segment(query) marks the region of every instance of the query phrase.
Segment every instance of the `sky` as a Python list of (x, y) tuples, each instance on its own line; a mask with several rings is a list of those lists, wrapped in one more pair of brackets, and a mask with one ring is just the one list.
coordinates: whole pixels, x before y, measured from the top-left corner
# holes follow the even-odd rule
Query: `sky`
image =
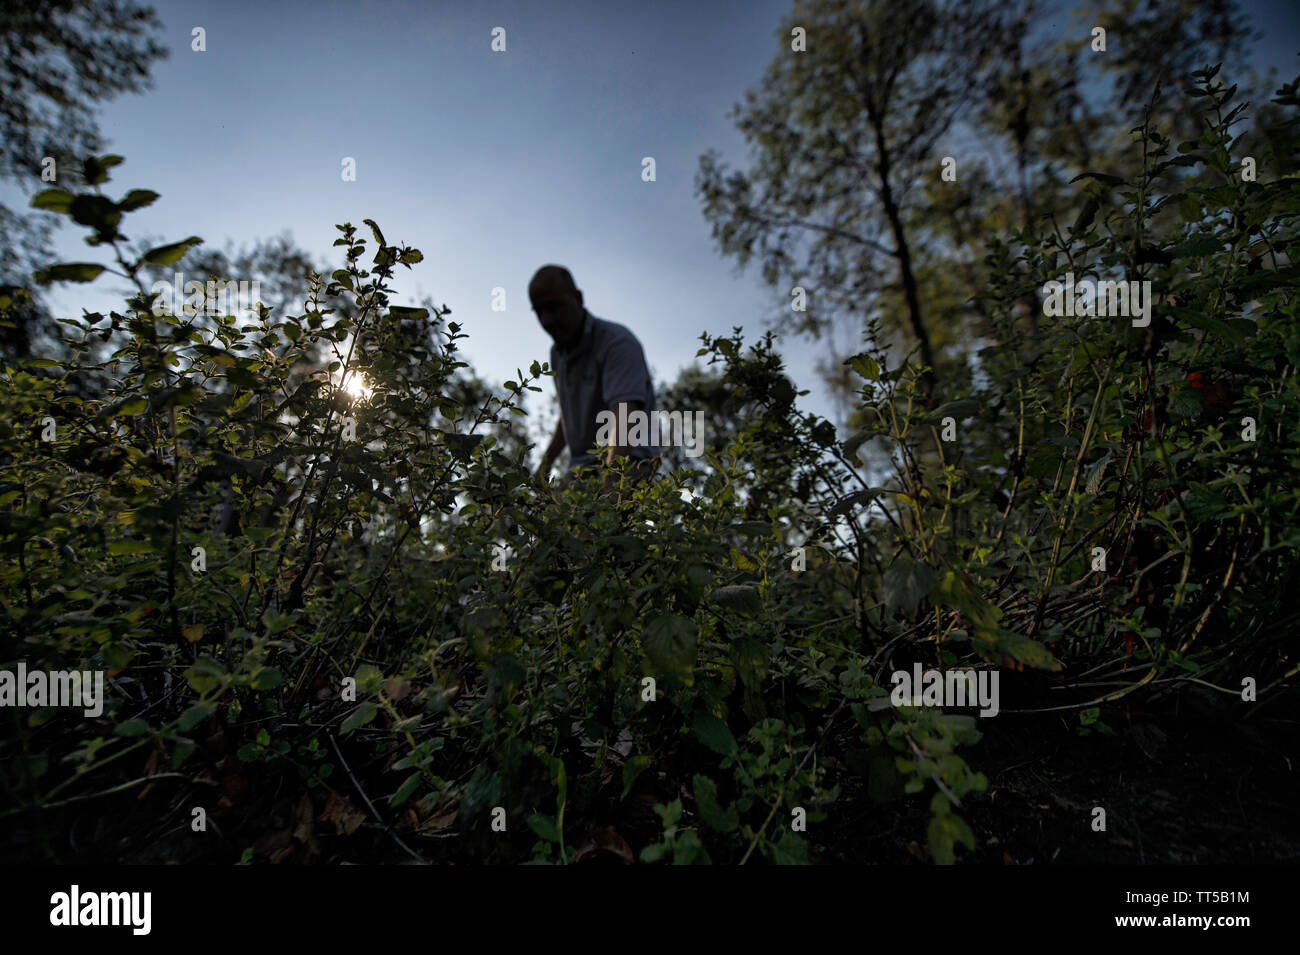
[[(285, 233), (330, 270), (344, 265), (333, 224), (375, 219), (389, 243), (404, 242), (424, 252), (424, 263), (395, 274), (395, 304), (414, 304), (427, 294), (469, 332), (461, 351), (479, 375), (497, 384), (549, 355), (550, 341), (530, 311), (526, 285), (536, 268), (549, 262), (569, 266), (592, 314), (628, 326), (642, 341), (655, 382), (670, 383), (694, 360), (701, 332), (726, 333), (739, 324), (752, 342), (789, 296), (763, 284), (755, 266), (743, 273), (718, 253), (693, 188), (700, 154), (716, 148), (731, 166), (748, 166), (748, 150), (728, 113), (789, 42), (776, 34), (790, 0), (710, 0), (706, 2), (483, 2), (476, 0), (389, 2), (160, 0), (155, 3), (171, 55), (155, 66), (153, 90), (111, 101), (98, 112), (107, 150), (125, 156), (109, 189), (149, 188), (162, 194), (157, 203), (126, 218), (127, 233), (174, 241), (195, 233), (219, 249)], [(1254, 18), (1267, 32), (1260, 59), (1293, 66), (1300, 32), (1294, 3), (1256, 3)], [(789, 337), (782, 348), (797, 386), (814, 389), (801, 407), (830, 417), (833, 407), (815, 384), (816, 343)], [(67, 315), (119, 305), (111, 282), (63, 287), (50, 298)], [(64, 261), (91, 261), (80, 229), (64, 228), (55, 241)], [(642, 158), (655, 158), (656, 182), (642, 181)], [(491, 309), (493, 288), (506, 289), (506, 311)], [(193, 28), (205, 29), (206, 51), (191, 50)], [(355, 159), (356, 181), (342, 180), (343, 158)], [(505, 27), (505, 52), (491, 49), (495, 27)]]
[[(629, 326), (641, 339), (656, 382), (671, 382), (694, 358), (702, 330), (759, 332), (771, 298), (756, 275), (734, 276), (734, 263), (717, 255), (693, 189), (699, 154), (716, 147), (739, 159), (744, 141), (725, 115), (778, 49), (774, 33), (787, 1), (702, 2), (668, 15), (661, 4), (577, 2), (290, 3), (157, 3), (171, 56), (156, 67), (154, 91), (113, 101), (102, 110), (99, 124), (113, 151), (127, 158), (112, 174), (116, 189), (153, 188), (162, 198), (125, 220), (132, 230), (174, 240), (195, 233), (217, 247), (284, 232), (319, 260), (344, 265), (333, 224), (375, 219), (389, 243), (401, 241), (421, 249), (425, 262), (395, 275), (399, 303), (430, 296), (469, 332), (461, 351), (481, 376), (499, 383), (536, 360), (547, 361), (551, 342), (530, 310), (526, 286), (536, 268), (551, 262), (569, 266), (592, 314)], [(73, 229), (64, 229), (60, 246), (84, 262), (88, 253)], [(191, 30), (206, 29), (206, 52), (191, 51)], [(505, 27), (506, 52), (491, 50), (493, 27)], [(356, 182), (342, 181), (343, 157), (356, 159)], [(492, 289), (506, 289), (506, 312), (492, 311)], [(645, 156), (655, 157), (656, 182), (641, 180)], [(62, 299), (79, 312), (85, 288), (74, 288)], [(813, 375), (807, 363), (792, 369), (800, 380)]]

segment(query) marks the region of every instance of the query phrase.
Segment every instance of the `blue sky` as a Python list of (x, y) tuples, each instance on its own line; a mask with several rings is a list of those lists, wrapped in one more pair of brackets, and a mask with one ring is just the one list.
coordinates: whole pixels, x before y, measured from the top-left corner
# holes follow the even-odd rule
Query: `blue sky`
[[(496, 383), (548, 355), (550, 342), (529, 309), (526, 285), (536, 267), (553, 261), (570, 267), (592, 313), (628, 326), (641, 338), (656, 381), (671, 382), (693, 360), (701, 331), (723, 333), (740, 324), (753, 341), (779, 304), (753, 268), (741, 276), (716, 252), (693, 185), (700, 154), (715, 147), (731, 165), (746, 165), (746, 147), (727, 114), (786, 43), (775, 32), (790, 0), (715, 0), (691, 3), (569, 2), (203, 2), (164, 0), (156, 4), (172, 56), (155, 67), (155, 89), (108, 103), (99, 114), (109, 149), (127, 158), (113, 173), (116, 190), (151, 188), (163, 196), (153, 207), (131, 214), (127, 232), (173, 240), (195, 233), (217, 248), (289, 232), (297, 244), (333, 268), (341, 266), (333, 223), (376, 219), (389, 242), (403, 241), (424, 251), (425, 263), (398, 274), (399, 303), (429, 295), (449, 307), (470, 336), (462, 350), (479, 374)], [(1268, 29), (1261, 59), (1293, 66), (1299, 32), (1292, 3), (1258, 3), (1257, 25)], [(791, 339), (784, 346), (789, 368), (800, 388), (814, 388), (804, 407), (831, 414), (814, 381), (815, 343)], [(63, 289), (52, 298), (69, 313), (113, 307), (112, 286), (103, 283)], [(77, 230), (62, 229), (57, 247), (67, 260), (91, 260)], [(643, 156), (656, 158), (657, 182), (641, 181)], [(341, 160), (355, 157), (357, 181), (341, 181)], [(506, 288), (508, 311), (491, 311), (491, 292)], [(191, 51), (192, 28), (206, 29), (206, 52)], [(506, 52), (491, 51), (492, 30), (506, 28)]]
[[(786, 0), (697, 4), (667, 16), (660, 4), (548, 3), (158, 3), (171, 56), (157, 67), (155, 90), (106, 105), (100, 127), (125, 164), (113, 171), (116, 188), (150, 187), (163, 197), (126, 221), (135, 231), (175, 239), (194, 233), (216, 246), (289, 231), (298, 245), (335, 267), (342, 266), (333, 223), (373, 218), (389, 240), (420, 247), (426, 260), (412, 271), (399, 270), (397, 287), (415, 300), (426, 293), (447, 306), (470, 335), (462, 349), (478, 373), (497, 383), (549, 354), (550, 341), (529, 309), (526, 286), (535, 268), (552, 261), (570, 267), (592, 313), (630, 326), (642, 341), (657, 381), (670, 381), (693, 360), (701, 330), (722, 332), (739, 323), (756, 334), (769, 299), (757, 276), (733, 277), (734, 264), (716, 255), (693, 188), (699, 154), (714, 146), (738, 159), (743, 141), (725, 115), (778, 49), (774, 33)], [(89, 258), (74, 230), (65, 229), (59, 246), (79, 260)], [(191, 29), (205, 27), (207, 52), (191, 52)], [(73, 310), (88, 302), (79, 287), (58, 297)], [(657, 182), (641, 181), (643, 156), (655, 157)], [(356, 158), (357, 181), (341, 181), (341, 159)], [(506, 288), (507, 312), (491, 311), (491, 290)], [(491, 30), (506, 27), (506, 52), (491, 51)]]

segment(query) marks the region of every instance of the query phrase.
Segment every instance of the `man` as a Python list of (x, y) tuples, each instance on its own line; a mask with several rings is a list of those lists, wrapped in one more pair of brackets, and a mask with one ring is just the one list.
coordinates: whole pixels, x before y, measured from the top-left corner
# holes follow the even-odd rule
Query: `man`
[[(649, 441), (630, 447), (625, 424), (634, 410), (651, 414), (655, 409), (652, 383), (641, 344), (627, 327), (594, 317), (585, 309), (583, 296), (566, 267), (547, 265), (538, 270), (529, 284), (529, 297), (539, 322), (554, 341), (549, 362), (554, 372), (561, 416), (537, 474), (544, 479), (567, 442), (570, 453), (570, 472), (603, 462), (613, 464), (616, 455), (634, 458), (637, 476), (648, 479), (657, 469), (660, 450), (652, 427)], [(600, 429), (597, 417), (602, 410), (614, 413), (614, 423), (608, 446), (599, 457), (593, 452)], [(604, 479), (606, 490), (611, 486), (608, 475)]]

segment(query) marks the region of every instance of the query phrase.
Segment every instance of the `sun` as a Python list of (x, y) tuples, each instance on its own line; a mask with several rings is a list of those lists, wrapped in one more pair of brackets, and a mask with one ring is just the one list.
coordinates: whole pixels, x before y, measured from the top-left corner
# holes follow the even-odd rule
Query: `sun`
[(374, 389), (361, 372), (351, 372), (344, 378), (337, 382), (343, 391), (354, 400), (365, 400), (371, 397)]

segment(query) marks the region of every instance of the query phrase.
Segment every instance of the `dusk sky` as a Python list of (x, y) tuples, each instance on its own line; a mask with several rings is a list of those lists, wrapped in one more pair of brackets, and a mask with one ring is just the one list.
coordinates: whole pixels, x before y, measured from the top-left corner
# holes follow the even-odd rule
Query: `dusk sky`
[[(421, 248), (425, 262), (396, 274), (397, 303), (411, 304), (426, 294), (448, 305), (470, 336), (462, 350), (479, 375), (496, 384), (549, 354), (550, 341), (529, 309), (526, 286), (535, 268), (551, 261), (570, 267), (592, 314), (627, 325), (641, 338), (655, 381), (670, 383), (694, 358), (700, 332), (723, 333), (740, 324), (753, 342), (778, 306), (779, 291), (766, 288), (754, 267), (737, 278), (733, 260), (718, 255), (693, 188), (700, 154), (715, 147), (731, 166), (748, 167), (745, 145), (727, 113), (789, 41), (775, 35), (790, 0), (732, 0), (702, 3), (498, 2), (197, 2), (165, 0), (156, 4), (172, 56), (155, 66), (152, 91), (111, 101), (98, 112), (108, 150), (125, 156), (110, 189), (150, 188), (162, 199), (126, 219), (126, 233), (173, 241), (195, 233), (217, 249), (284, 233), (332, 270), (343, 264), (333, 223), (373, 218), (389, 240)], [(1258, 3), (1255, 24), (1268, 32), (1258, 59), (1294, 72), (1297, 15), (1292, 3)], [(830, 414), (812, 371), (817, 345), (790, 338), (783, 348), (807, 410)], [(63, 287), (50, 296), (63, 315), (120, 303), (110, 280)], [(64, 260), (94, 260), (77, 228), (64, 228), (55, 239)], [(643, 156), (656, 158), (657, 182), (641, 181)], [(491, 311), (491, 290), (506, 288), (508, 311)], [(506, 28), (507, 52), (492, 52), (492, 29)], [(340, 179), (343, 157), (356, 158), (356, 182)], [(191, 51), (192, 28), (206, 29), (206, 52)]]

